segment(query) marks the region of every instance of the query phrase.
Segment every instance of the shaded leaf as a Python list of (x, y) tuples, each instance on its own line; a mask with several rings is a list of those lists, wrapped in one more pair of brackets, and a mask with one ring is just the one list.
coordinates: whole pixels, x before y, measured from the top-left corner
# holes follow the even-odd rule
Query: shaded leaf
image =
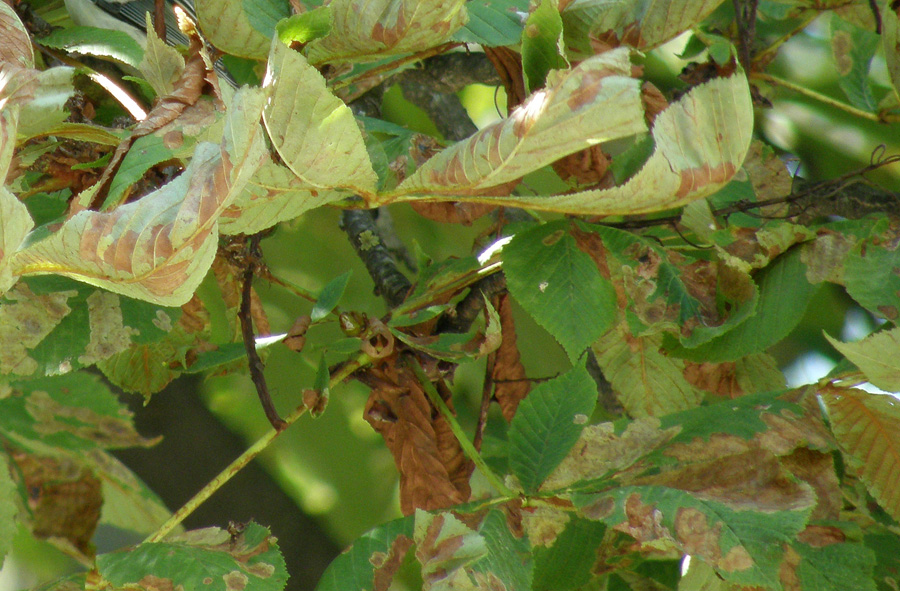
[(533, 587), (534, 591), (566, 591), (579, 588), (588, 582), (592, 574), (591, 570), (597, 560), (597, 549), (607, 529), (604, 524), (576, 516), (568, 522), (563, 530), (549, 547), (537, 547), (534, 551), (534, 576)]
[(538, 386), (521, 403), (509, 426), (509, 462), (511, 470), (527, 493), (536, 491), (567, 454), (576, 441), (594, 409), (597, 397), (596, 384), (584, 368), (577, 367), (568, 373)]
[(519, 304), (562, 345), (571, 359), (577, 358), (583, 350), (610, 328), (617, 318), (616, 296), (612, 284), (603, 277), (591, 257), (580, 249), (568, 229), (569, 223), (561, 221), (541, 225), (516, 234), (513, 239), (503, 250), (503, 265), (509, 291)]
[(272, 93), (263, 114), (266, 128), (279, 155), (292, 172), (312, 189), (327, 189), (344, 188), (370, 195), (374, 190), (377, 179), (369, 159), (361, 132), (349, 108), (326, 88), (324, 79), (301, 55), (275, 39), (272, 44), (265, 85)]
[(315, 322), (324, 318), (336, 307), (346, 288), (350, 278), (351, 271), (347, 271), (329, 282), (321, 291), (315, 304), (310, 314), (311, 320)]
[(531, 92), (544, 86), (548, 72), (554, 69), (561, 69), (567, 67), (568, 63), (565, 58), (561, 40), (563, 25), (559, 12), (558, 3), (552, 0), (542, 0), (531, 13), (526, 23), (523, 31), (521, 53), (526, 82), (526, 90)]
[(858, 341), (851, 343), (843, 343), (825, 334), (825, 339), (862, 371), (872, 384), (884, 390), (895, 392), (900, 392), (900, 326), (895, 328), (878, 332)]
[[(568, 154), (601, 142), (638, 133), (646, 129), (639, 97), (641, 84), (631, 76), (630, 52), (624, 49), (588, 59), (570, 70), (558, 72), (549, 77), (546, 88), (535, 93), (507, 118), (482, 129), (472, 136), (449, 147), (430, 159), (399, 186), (398, 191), (431, 195), (471, 195), (485, 189), (513, 181)], [(509, 196), (504, 203), (518, 198)]]
[(876, 559), (874, 571), (878, 591), (893, 591), (892, 586), (900, 572), (900, 539), (893, 533), (874, 532), (865, 535), (863, 539), (866, 546), (874, 552)]
[(879, 36), (843, 20), (836, 15), (832, 15), (830, 36), (832, 56), (835, 62), (838, 76), (837, 81), (842, 90), (853, 105), (866, 111), (873, 112), (877, 110), (877, 102), (873, 95), (869, 79), (869, 69), (871, 61), (880, 43)]
[(524, 18), (528, 11), (529, 5), (528, 0), (476, 0), (467, 2), (468, 22), (452, 36), (453, 40), (493, 47), (513, 45), (520, 41), (524, 22)]
[(317, 64), (328, 62), (350, 60), (363, 61), (375, 59), (382, 56), (425, 50), (448, 40), (467, 21), (466, 0), (334, 0), (329, 5), (332, 15), (332, 27), (330, 35), (309, 44), (307, 54), (311, 63)]
[(845, 543), (833, 544), (822, 547), (815, 547), (795, 542), (793, 548), (802, 559), (797, 567), (797, 574), (803, 589), (814, 589), (818, 591), (844, 591), (850, 589), (857, 591), (875, 591), (876, 585), (873, 577), (876, 558), (874, 552), (862, 544), (854, 543)]
[(430, 514), (417, 509), (415, 517), (414, 539), (416, 543), (416, 556), (421, 566), (424, 589), (432, 591), (449, 591), (455, 589), (476, 589), (477, 587), (470, 578), (469, 567), (488, 552), (484, 538), (450, 513)]
[(14, 500), (17, 493), (16, 486), (10, 475), (10, 466), (5, 454), (0, 454), (0, 561), (4, 560), (12, 546), (12, 541), (17, 529), (15, 518), (19, 512)]
[(631, 416), (638, 417), (663, 415), (697, 406), (703, 398), (703, 393), (688, 382), (684, 375), (685, 368), (684, 361), (667, 355), (661, 350), (662, 338), (658, 336), (634, 337), (621, 325), (609, 332), (592, 346), (599, 365), (616, 392), (619, 400)]
[(844, 261), (843, 280), (849, 294), (864, 307), (879, 316), (894, 321), (900, 320), (900, 243), (897, 239), (898, 229), (892, 222), (883, 219), (875, 223), (867, 237), (858, 241)]
[(202, 142), (198, 145), (190, 164), (182, 175), (138, 201), (121, 206), (110, 212), (81, 211), (63, 224), (62, 228), (48, 238), (18, 253), (15, 261), (17, 274), (52, 273), (68, 276), (115, 292), (162, 305), (180, 305), (188, 301), (214, 258), (217, 241), (217, 217), (232, 202), (259, 163), (263, 149), (255, 118), (247, 119), (247, 111), (259, 113), (261, 95), (248, 90), (237, 94), (229, 116), (224, 147)]
[(287, 579), (286, 568), (275, 539), (266, 528), (251, 522), (230, 532), (216, 528), (201, 529), (170, 537), (164, 542), (142, 544), (130, 549), (97, 556), (98, 572), (104, 581), (119, 588), (133, 586), (139, 589), (179, 588), (218, 591), (241, 589), (248, 591), (282, 591)]
[(895, 519), (900, 518), (900, 487), (896, 486), (897, 479), (896, 475), (900, 467), (900, 403), (893, 396), (872, 394), (854, 389), (845, 389), (827, 385), (819, 391), (827, 408), (832, 430), (843, 451), (849, 456), (852, 465), (879, 504)]

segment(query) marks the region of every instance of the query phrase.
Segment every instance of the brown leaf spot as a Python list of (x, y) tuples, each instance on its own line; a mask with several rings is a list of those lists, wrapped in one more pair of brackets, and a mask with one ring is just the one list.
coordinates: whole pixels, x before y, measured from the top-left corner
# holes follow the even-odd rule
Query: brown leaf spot
[(698, 388), (726, 398), (736, 398), (744, 394), (738, 382), (735, 374), (736, 364), (732, 362), (720, 363), (712, 363), (708, 362), (698, 363), (686, 361), (683, 375), (688, 382)]
[(603, 83), (603, 79), (613, 74), (613, 71), (604, 69), (605, 70), (589, 70), (584, 72), (579, 85), (570, 95), (566, 102), (568, 106), (574, 113), (583, 107), (588, 106), (594, 103), (602, 88)]
[(645, 119), (649, 127), (652, 127), (654, 121), (657, 115), (663, 111), (668, 107), (668, 101), (659, 89), (649, 82), (643, 82), (641, 89), (641, 99), (645, 112)]
[(157, 575), (147, 574), (137, 583), (137, 587), (143, 590), (150, 591), (183, 591), (184, 587), (180, 584), (176, 586), (171, 579), (155, 576)]
[(720, 570), (727, 572), (734, 572), (747, 570), (753, 567), (755, 563), (747, 551), (743, 546), (735, 546), (730, 549), (722, 559), (720, 559), (717, 565)]
[(410, 203), (411, 208), (424, 218), (439, 222), (460, 224), (468, 226), (478, 219), (496, 209), (496, 206), (484, 204), (449, 201), (445, 202), (414, 202)]
[(845, 31), (834, 31), (832, 35), (832, 51), (836, 64), (838, 73), (842, 76), (846, 76), (852, 71), (853, 61), (850, 55), (854, 45), (849, 33)]
[(681, 543), (686, 554), (701, 556), (714, 564), (718, 562), (721, 555), (720, 544), (721, 529), (723, 524), (720, 522), (710, 527), (706, 516), (695, 508), (679, 508), (676, 513), (674, 524), (676, 538)]
[(843, 506), (843, 499), (836, 473), (832, 455), (809, 449), (801, 446), (789, 455), (781, 458), (781, 462), (791, 473), (811, 486), (816, 493), (817, 501), (814, 509), (810, 516), (810, 521), (825, 520), (838, 520), (840, 511)]
[(373, 574), (373, 591), (388, 591), (392, 584), (395, 575), (401, 566), (406, 555), (415, 542), (412, 539), (404, 535), (400, 535), (392, 541), (388, 553), (376, 552), (370, 558), (370, 562), (375, 568)]
[(729, 162), (723, 162), (714, 167), (705, 164), (695, 168), (678, 171), (681, 179), (680, 185), (676, 191), (676, 195), (679, 199), (687, 197), (697, 192), (711, 184), (719, 185), (725, 183), (733, 177), (736, 171), (734, 164)]
[(539, 546), (550, 547), (554, 544), (559, 534), (563, 531), (570, 520), (569, 514), (556, 508), (544, 506), (538, 506), (522, 512), (524, 530), (527, 534), (529, 542), (535, 547)]
[(818, 525), (809, 525), (797, 535), (797, 539), (806, 544), (817, 548), (840, 543), (846, 542), (846, 536), (840, 528), (834, 526)]
[(228, 591), (242, 591), (247, 585), (249, 579), (245, 574), (239, 571), (232, 571), (222, 576)]
[(662, 523), (662, 513), (655, 506), (642, 503), (639, 493), (632, 493), (626, 500), (624, 506), (626, 521), (617, 525), (613, 528), (629, 535), (639, 542), (647, 542), (661, 540), (673, 540), (671, 532)]
[(802, 587), (797, 569), (803, 558), (790, 546), (785, 547), (784, 557), (779, 568), (779, 579), (782, 584), (784, 591), (802, 591)]

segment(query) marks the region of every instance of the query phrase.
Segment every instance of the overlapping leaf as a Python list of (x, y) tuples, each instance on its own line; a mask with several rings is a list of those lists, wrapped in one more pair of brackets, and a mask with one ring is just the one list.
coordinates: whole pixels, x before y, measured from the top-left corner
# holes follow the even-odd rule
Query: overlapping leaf
[(636, 0), (629, 2), (610, 2), (606, 0), (574, 0), (567, 3), (562, 13), (567, 47), (583, 55), (591, 55), (599, 51), (624, 44), (640, 49), (651, 49), (673, 38), (698, 24), (720, 4), (723, 0)]
[(640, 100), (640, 81), (630, 77), (631, 67), (628, 50), (622, 49), (586, 60), (573, 69), (548, 77), (547, 88), (535, 93), (507, 118), (446, 149), (429, 160), (397, 188), (401, 192), (440, 195), (468, 195), (515, 180), (568, 154), (601, 142), (646, 131)]
[(310, 44), (308, 54), (310, 62), (316, 64), (328, 62), (350, 60), (363, 61), (385, 56), (425, 50), (448, 40), (467, 21), (466, 2), (461, 0), (335, 0), (329, 4), (332, 16), (332, 29), (329, 35)]
[(895, 519), (900, 518), (900, 489), (897, 485), (897, 474), (900, 469), (900, 402), (892, 396), (871, 394), (855, 389), (843, 389), (828, 385), (819, 392), (827, 408), (833, 431), (841, 447), (849, 456), (853, 466), (880, 505)]
[(229, 54), (242, 57), (262, 60), (267, 56), (272, 34), (265, 34), (252, 25), (251, 16), (245, 8), (246, 3), (241, 0), (196, 0), (195, 5), (200, 27), (204, 34), (215, 47)]
[(454, 40), (470, 43), (476, 43), (490, 47), (513, 45), (520, 41), (525, 18), (529, 8), (529, 0), (470, 0), (467, 4), (468, 22), (452, 36)]
[(361, 132), (349, 108), (326, 88), (324, 80), (317, 70), (308, 64), (305, 58), (276, 39), (272, 44), (265, 84), (270, 89), (271, 95), (263, 114), (268, 133), (278, 154), (291, 171), (312, 190), (345, 188), (366, 195), (374, 192), (377, 179), (369, 159)]
[(197, 530), (170, 537), (165, 542), (145, 543), (130, 549), (97, 556), (97, 569), (104, 582), (116, 588), (135, 588), (208, 589), (212, 591), (230, 591), (236, 589), (251, 591), (282, 591), (287, 579), (286, 568), (275, 539), (266, 528), (251, 522), (233, 532), (212, 528)]
[(900, 392), (900, 328), (895, 328), (873, 334), (860, 341), (852, 343), (843, 343), (825, 335), (829, 342), (863, 372), (872, 384), (882, 389), (893, 392)]
[(50, 273), (68, 276), (128, 296), (163, 305), (180, 305), (188, 301), (208, 269), (216, 250), (218, 216), (236, 197), (260, 162), (263, 151), (261, 135), (257, 121), (262, 106), (261, 94), (243, 90), (237, 95), (230, 111), (223, 146), (199, 143), (191, 162), (183, 174), (165, 186), (135, 202), (122, 206), (111, 212), (82, 211), (67, 221), (56, 233), (19, 253), (14, 262), (14, 273), (21, 274)]

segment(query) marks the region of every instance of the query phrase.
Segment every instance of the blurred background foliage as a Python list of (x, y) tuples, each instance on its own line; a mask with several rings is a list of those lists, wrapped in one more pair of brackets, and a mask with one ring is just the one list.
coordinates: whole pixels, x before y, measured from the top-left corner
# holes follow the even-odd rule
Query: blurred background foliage
[[(306, 417), (277, 440), (260, 459), (265, 471), (295, 505), (284, 510), (305, 513), (321, 528), (298, 552), (322, 551), (322, 569), (332, 554), (372, 527), (400, 515), (396, 473), (388, 450), (362, 417), (368, 391), (355, 381), (333, 390), (327, 412), (317, 419)], [(888, 155), (900, 151), (900, 125), (867, 121), (804, 94), (777, 87), (766, 95), (773, 107), (757, 111), (756, 132), (780, 151), (791, 172), (813, 181), (832, 178), (869, 163), (880, 144)], [(340, 211), (326, 207), (307, 213), (293, 223), (281, 224), (263, 243), (266, 260), (275, 275), (315, 293), (345, 270), (353, 271), (340, 306), (345, 310), (385, 310), (363, 267), (338, 226)], [(792, 385), (811, 382), (828, 372), (839, 357), (822, 336), (823, 330), (845, 342), (869, 333), (875, 322), (868, 313), (853, 305), (840, 287), (823, 282), (797, 330), (771, 350)], [(199, 396), (210, 412), (246, 445), (258, 438), (269, 426), (260, 409), (254, 387), (245, 375), (236, 374), (199, 381), (187, 376), (155, 396), (138, 413), (139, 426), (155, 408), (178, 398)], [(824, 96), (847, 104), (833, 58), (829, 30), (832, 14), (825, 12), (784, 43), (766, 72)], [(487, 222), (467, 227), (430, 222), (400, 203), (385, 210), (407, 247), (437, 260), (470, 254)], [(306, 349), (299, 355), (281, 347), (271, 350), (265, 371), (278, 409), (284, 413), (300, 404), (302, 388), (312, 383), (322, 352), (314, 344), (331, 340), (340, 332), (335, 324), (312, 328)], [(15, 539), (15, 549), (0, 576), (0, 590), (21, 588), (50, 580), (76, 566), (47, 543), (36, 541), (23, 532)], [(529, 377), (553, 377), (570, 367), (565, 354), (553, 338), (520, 311), (516, 311), (517, 331)], [(285, 332), (299, 315), (308, 314), (312, 305), (279, 286), (256, 283), (274, 332)], [(691, 35), (687, 33), (645, 56), (646, 76), (664, 90), (672, 88), (686, 62), (679, 59)], [(199, 474), (170, 497), (154, 480), (175, 471), (156, 458), (156, 450), (137, 450), (121, 454), (132, 465), (143, 462), (151, 467), (137, 470), (174, 510), (209, 478)], [(463, 424), (472, 427), (481, 396), (483, 361), (460, 366), (455, 379), (457, 407)], [(472, 86), (459, 93), (474, 122), (482, 128), (506, 112), (503, 88)], [(434, 125), (394, 87), (384, 94), (384, 119), (439, 138)], [(875, 53), (868, 77), (878, 101), (889, 94), (890, 83), (881, 51)], [(757, 33), (761, 44), (776, 42), (793, 23), (772, 23), (760, 18)], [(872, 178), (890, 190), (900, 190), (900, 166), (882, 167)], [(227, 447), (219, 458), (193, 456), (194, 464), (224, 465), (240, 452)], [(252, 496), (264, 488), (260, 481), (250, 481), (245, 491), (231, 485), (218, 496)], [(724, 2), (708, 22), (729, 22), (734, 19), (732, 2)], [(290, 519), (256, 517), (283, 540), (289, 534), (279, 523)], [(64, 13), (61, 0), (43, 4), (47, 14)], [(216, 523), (244, 519), (225, 510), (218, 513)], [(529, 178), (535, 189), (555, 179)], [(289, 589), (304, 589), (302, 580), (289, 582)], [(196, 417), (185, 417), (189, 436)], [(190, 528), (204, 524), (188, 521)], [(179, 404), (178, 413), (189, 412)]]

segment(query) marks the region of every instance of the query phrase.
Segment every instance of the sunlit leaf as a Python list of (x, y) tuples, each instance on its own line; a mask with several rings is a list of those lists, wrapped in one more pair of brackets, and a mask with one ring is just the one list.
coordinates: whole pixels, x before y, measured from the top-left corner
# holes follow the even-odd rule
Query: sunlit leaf
[(127, 33), (94, 27), (86, 27), (78, 26), (62, 29), (56, 29), (46, 36), (39, 39), (40, 44), (55, 49), (62, 49), (87, 55), (112, 58), (136, 68), (144, 56), (144, 51), (134, 38)]
[[(515, 180), (568, 154), (601, 142), (638, 133), (646, 129), (639, 97), (640, 81), (630, 77), (631, 67), (628, 50), (618, 50), (588, 59), (572, 69), (549, 76), (546, 88), (535, 93), (507, 118), (444, 150), (430, 159), (399, 186), (399, 192), (445, 195), (465, 195)], [(512, 197), (503, 201), (510, 204), (518, 198)]]
[(327, 89), (324, 80), (317, 70), (308, 64), (305, 58), (276, 39), (272, 45), (265, 85), (272, 93), (263, 114), (266, 128), (279, 155), (292, 172), (312, 189), (329, 189), (344, 188), (369, 194), (373, 192), (377, 179), (369, 159), (361, 133), (350, 109)]
[(82, 211), (64, 223), (62, 228), (48, 238), (17, 254), (15, 272), (19, 274), (51, 273), (68, 276), (125, 295), (163, 305), (181, 305), (189, 299), (202, 280), (216, 252), (218, 216), (235, 198), (260, 162), (263, 148), (257, 120), (247, 116), (247, 111), (259, 113), (262, 96), (251, 91), (243, 91), (237, 94), (229, 116), (225, 146), (201, 143), (184, 173), (163, 187), (135, 202), (124, 205), (110, 212)]
[(19, 247), (33, 226), (33, 221), (26, 208), (19, 200), (4, 187), (0, 185), (0, 228), (0, 296), (5, 292), (16, 282), (17, 278), (10, 269), (10, 262), (11, 256)]
[(900, 467), (900, 402), (894, 396), (872, 394), (854, 389), (843, 389), (828, 385), (819, 392), (827, 408), (833, 431), (841, 447), (849, 456), (854, 469), (866, 484), (872, 495), (889, 514), (896, 519), (900, 518), (900, 487), (896, 486), (896, 475)]
[(596, 403), (597, 394), (596, 384), (584, 368), (576, 368), (562, 376), (539, 385), (521, 402), (509, 428), (509, 457), (510, 467), (527, 493), (536, 491), (567, 454), (587, 422)]
[(174, 84), (178, 79), (185, 67), (185, 61), (181, 54), (176, 50), (162, 41), (157, 35), (153, 27), (148, 26), (146, 48), (143, 57), (138, 66), (140, 71), (158, 96), (164, 96), (172, 93), (174, 89)]
[(567, 3), (562, 13), (567, 47), (589, 56), (607, 48), (627, 44), (639, 49), (651, 49), (696, 26), (720, 4), (723, 0), (636, 0), (629, 2), (610, 2), (606, 0), (574, 0)]
[(62, 123), (70, 114), (64, 106), (74, 93), (73, 83), (74, 68), (60, 66), (38, 72), (36, 80), (37, 84), (32, 99), (22, 104), (18, 129), (18, 135), (26, 137), (30, 137), (44, 133)]
[(895, 392), (900, 392), (900, 327), (896, 327), (890, 330), (880, 331), (854, 343), (843, 343), (825, 334), (826, 340), (858, 367), (866, 376), (872, 384), (884, 390)]
[(326, 5), (307, 12), (296, 14), (280, 22), (277, 26), (278, 37), (284, 44), (289, 46), (293, 42), (304, 44), (327, 35), (331, 29), (331, 15), (330, 8)]
[(332, 27), (329, 35), (310, 44), (307, 53), (310, 62), (315, 64), (353, 59), (363, 61), (380, 57), (424, 50), (446, 41), (467, 21), (466, 0), (334, 0), (329, 5), (332, 16)]
[(444, 590), (477, 588), (470, 577), (470, 568), (473, 563), (487, 554), (488, 550), (484, 538), (450, 513), (430, 514), (417, 509), (415, 517), (414, 539), (416, 543), (416, 556), (422, 568), (422, 577), (425, 589)]
[(213, 591), (230, 591), (236, 589), (251, 591), (282, 591), (287, 579), (287, 572), (275, 538), (269, 534), (268, 529), (251, 522), (231, 532), (215, 528), (200, 529), (169, 537), (165, 542), (145, 543), (129, 549), (97, 556), (98, 571), (103, 580), (118, 588), (130, 587), (145, 588), (165, 586), (173, 588), (196, 589), (204, 588)]
[[(242, 0), (195, 0), (195, 5), (200, 27), (204, 34), (215, 47), (231, 55), (260, 60), (265, 59), (269, 50), (271, 35), (259, 31), (251, 22), (251, 12), (245, 9), (246, 3)], [(289, 16), (286, 12), (283, 16)]]
[[(0, 61), (5, 63), (23, 68), (30, 68), (34, 66), (34, 52), (27, 30), (16, 13), (10, 5), (0, 6)], [(0, 85), (0, 91), (4, 90)]]

